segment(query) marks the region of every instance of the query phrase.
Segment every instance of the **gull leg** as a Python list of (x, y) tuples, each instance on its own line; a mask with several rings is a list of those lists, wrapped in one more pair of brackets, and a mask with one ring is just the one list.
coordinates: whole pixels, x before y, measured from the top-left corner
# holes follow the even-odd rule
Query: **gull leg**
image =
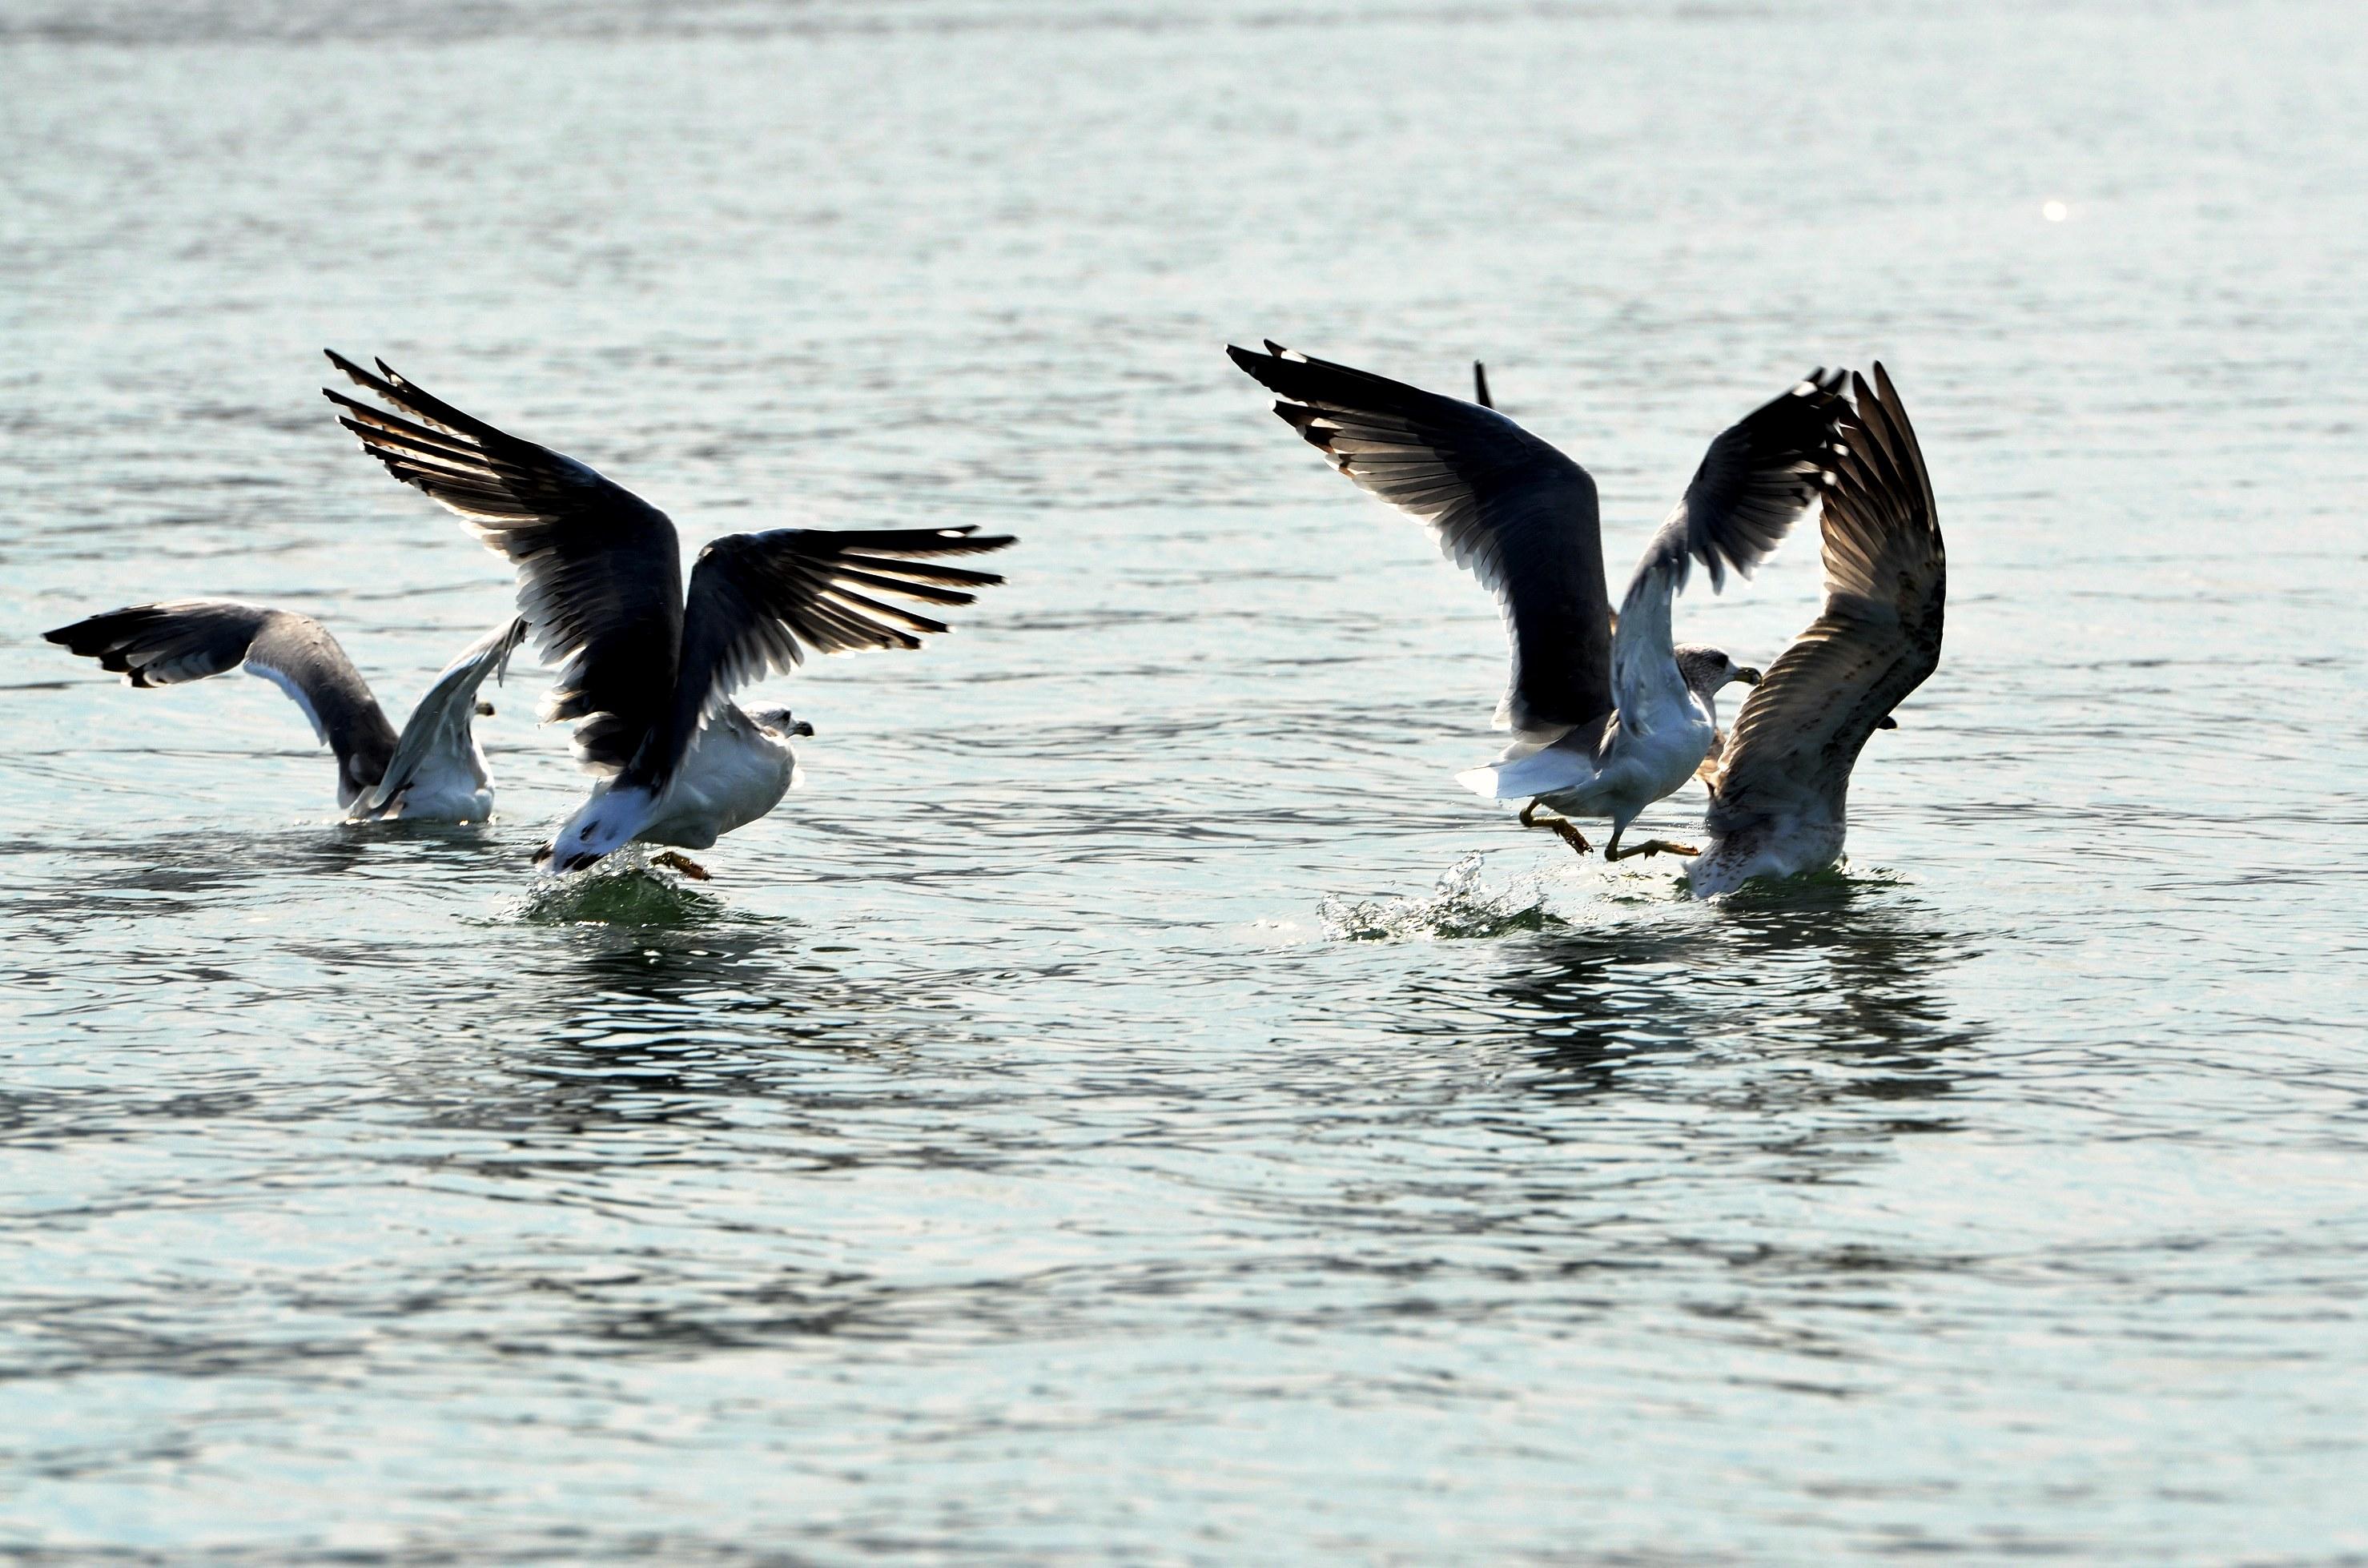
[(1701, 854), (1698, 847), (1659, 839), (1651, 840), (1623, 849), (1617, 846), (1616, 833), (1612, 845), (1606, 849), (1606, 860), (1617, 860), (1629, 858), (1664, 853), (1691, 857)]
[(1583, 856), (1589, 854), (1592, 846), (1574, 824), (1559, 816), (1543, 821), (1536, 818), (1539, 802), (1533, 798), (1520, 813), (1518, 820), (1524, 828), (1543, 827), (1552, 830), (1577, 853)]
[(651, 863), (670, 868), (696, 881), (706, 881), (712, 880), (711, 874), (700, 865), (676, 851), (666, 850), (651, 857)]

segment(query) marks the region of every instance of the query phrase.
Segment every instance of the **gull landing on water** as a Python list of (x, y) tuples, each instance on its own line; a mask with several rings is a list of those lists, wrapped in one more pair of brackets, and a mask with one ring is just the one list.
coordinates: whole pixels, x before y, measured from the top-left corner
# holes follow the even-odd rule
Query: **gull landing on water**
[(124, 676), (128, 685), (145, 688), (199, 680), (241, 667), (279, 686), (305, 715), (319, 740), (331, 746), (338, 765), (337, 798), (349, 821), (387, 820), (482, 822), (491, 814), (493, 792), (485, 758), (472, 733), (472, 719), (493, 713), (476, 696), (488, 675), (498, 678), (527, 628), (519, 619), (481, 639), (441, 672), (398, 736), (347, 653), (319, 622), (298, 613), (228, 601), (178, 600), (118, 609), (43, 633), (44, 638)]
[(1841, 449), (1824, 485), (1823, 556), (1826, 598), (1821, 615), (1777, 660), (1744, 706), (1717, 767), (1709, 778), (1708, 847), (1687, 869), (1689, 888), (1700, 899), (1729, 892), (1751, 878), (1789, 876), (1834, 865), (1844, 846), (1849, 780), (1863, 744), (1876, 730), (1896, 728), (1890, 711), (1938, 668), (1944, 619), (1947, 562), (1930, 482), (1918, 439), (1890, 379), (1878, 362), (1872, 385), (1856, 378), (1856, 411), (1840, 423)]
[[(916, 647), (947, 624), (873, 596), (884, 595), (938, 608), (968, 605), (1000, 575), (946, 563), (942, 558), (1001, 551), (1015, 540), (966, 528), (871, 530), (784, 529), (717, 538), (700, 551), (685, 596), (676, 529), (663, 512), (576, 460), (494, 427), (426, 392), (379, 360), (377, 375), (332, 352), (332, 364), (397, 413), (324, 389), (368, 454), (464, 519), (479, 539), (515, 564), (520, 607), (534, 628), (540, 654), (561, 672), (542, 716), (575, 722), (577, 759), (603, 779), (536, 858), (551, 873), (582, 869), (632, 841), (697, 849), (770, 812), (796, 780), (790, 739), (814, 731), (781, 709), (751, 715), (730, 699), (738, 687), (800, 665), (807, 653)], [(658, 858), (700, 877), (705, 873), (677, 855)]]
[(1692, 849), (1657, 840), (1622, 849), (1619, 839), (1639, 812), (1693, 777), (1717, 737), (1716, 691), (1759, 676), (1722, 650), (1672, 642), (1670, 603), (1698, 559), (1719, 589), (1730, 566), (1746, 577), (1817, 500), (1816, 480), (1833, 438), (1842, 375), (1820, 370), (1717, 437), (1631, 577), (1616, 621), (1608, 601), (1596, 487), (1582, 467), (1489, 406), (1485, 369), (1474, 365), (1475, 404), (1294, 353), (1269, 341), (1265, 356), (1230, 347), (1235, 363), (1280, 396), (1275, 411), (1359, 486), (1425, 521), (1445, 552), (1495, 593), (1507, 625), (1512, 673), (1496, 721), (1516, 737), (1498, 762), (1458, 776), (1468, 788), (1497, 800), (1529, 799), (1522, 824), (1551, 827), (1583, 854), (1592, 847), (1571, 822), (1536, 818), (1541, 803), (1566, 816), (1608, 816), (1614, 825), (1606, 858)]

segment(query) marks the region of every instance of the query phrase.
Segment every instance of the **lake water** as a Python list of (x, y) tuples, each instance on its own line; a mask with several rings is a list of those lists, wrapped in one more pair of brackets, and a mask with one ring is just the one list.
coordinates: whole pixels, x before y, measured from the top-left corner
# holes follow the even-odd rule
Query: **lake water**
[[(15, 1562), (1806, 1562), (1926, 1553), (2135, 1563), (2368, 1562), (2368, 825), (2363, 423), (2368, 421), (2368, 31), (2348, 6), (314, 6), (18, 0), (0, 11), (0, 1555)], [(1815, 364), (1887, 362), (1925, 438), (1952, 557), (1945, 660), (1858, 769), (1848, 875), (1704, 909), (1663, 862), (1584, 863), (1451, 781), (1490, 756), (1503, 645), (1487, 598), (1292, 437), (1221, 349), (1264, 336), (1454, 392), (1486, 358), (1500, 403), (1598, 475), (1617, 577), (1719, 427)], [(279, 694), (252, 679), (128, 692), (35, 633), (150, 597), (248, 597), (321, 615), (400, 712), (511, 600), (503, 565), (355, 451), (318, 397), (324, 344), (389, 360), (464, 407), (589, 460), (670, 510), (686, 539), (790, 523), (1008, 528), (1009, 579), (922, 654), (833, 659), (758, 693), (814, 722), (803, 791), (708, 854), (704, 887), (630, 875), (535, 898), (527, 854), (583, 789), (522, 662), (486, 722), (501, 820), (478, 829), (337, 826), (329, 764)], [(1764, 664), (1816, 613), (1816, 552), (1799, 537), (1751, 583), (1681, 601), (1679, 629)], [(1699, 823), (1692, 788), (1644, 820), (1674, 835)]]

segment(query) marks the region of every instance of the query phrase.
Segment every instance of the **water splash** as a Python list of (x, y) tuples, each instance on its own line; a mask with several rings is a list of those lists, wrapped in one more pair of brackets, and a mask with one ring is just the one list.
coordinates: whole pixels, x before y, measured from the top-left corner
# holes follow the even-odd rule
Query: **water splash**
[(727, 905), (673, 876), (651, 867), (639, 848), (633, 847), (610, 856), (588, 869), (556, 878), (541, 879), (505, 912), (508, 918), (532, 924), (592, 924), (655, 927), (677, 926), (709, 921), (726, 912)]
[(1469, 939), (1493, 937), (1516, 932), (1537, 931), (1565, 924), (1545, 910), (1544, 875), (1533, 872), (1494, 891), (1483, 884), (1484, 854), (1476, 851), (1463, 857), (1441, 875), (1429, 897), (1357, 901), (1328, 895), (1320, 909), (1327, 937), (1339, 940)]

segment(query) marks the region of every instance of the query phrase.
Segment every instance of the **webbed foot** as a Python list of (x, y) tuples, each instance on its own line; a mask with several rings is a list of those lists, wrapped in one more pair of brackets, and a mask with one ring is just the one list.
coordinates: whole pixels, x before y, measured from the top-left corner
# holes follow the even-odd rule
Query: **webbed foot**
[(1591, 845), (1575, 824), (1566, 820), (1558, 819), (1541, 824), (1551, 829), (1579, 855), (1585, 857), (1591, 853)]
[(1533, 799), (1520, 812), (1518, 820), (1524, 828), (1544, 828), (1552, 830), (1577, 853), (1583, 856), (1590, 854), (1592, 846), (1575, 824), (1567, 819), (1557, 817), (1541, 821), (1536, 816), (1540, 802)]
[(652, 856), (650, 861), (652, 865), (665, 866), (696, 881), (707, 881), (712, 880), (711, 874), (702, 867), (676, 851), (668, 850)]

